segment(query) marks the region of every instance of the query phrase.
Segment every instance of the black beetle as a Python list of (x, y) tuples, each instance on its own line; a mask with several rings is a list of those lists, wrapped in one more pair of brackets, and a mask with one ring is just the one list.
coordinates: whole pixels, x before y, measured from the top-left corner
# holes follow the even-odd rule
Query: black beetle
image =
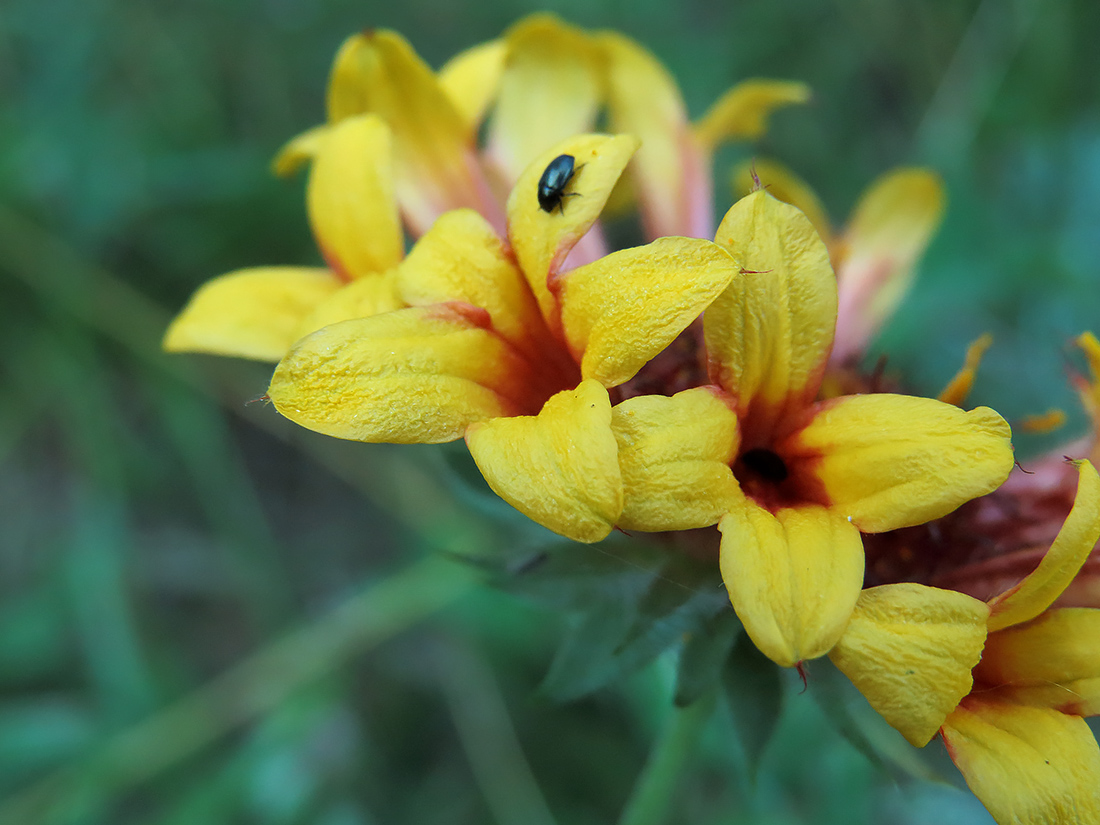
[(553, 159), (548, 165), (538, 181), (537, 194), (539, 205), (543, 211), (552, 212), (556, 206), (563, 215), (564, 211), (563, 202), (564, 197), (576, 196), (580, 193), (564, 193), (565, 188), (573, 178), (577, 170), (574, 155), (562, 154)]

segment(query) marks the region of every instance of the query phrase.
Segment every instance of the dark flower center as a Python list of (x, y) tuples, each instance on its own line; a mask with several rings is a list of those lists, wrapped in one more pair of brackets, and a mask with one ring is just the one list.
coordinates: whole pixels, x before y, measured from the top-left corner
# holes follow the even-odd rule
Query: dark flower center
[(780, 483), (786, 480), (789, 475), (788, 469), (782, 458), (772, 450), (757, 448), (748, 451), (741, 455), (740, 460), (745, 469), (763, 481), (774, 483)]

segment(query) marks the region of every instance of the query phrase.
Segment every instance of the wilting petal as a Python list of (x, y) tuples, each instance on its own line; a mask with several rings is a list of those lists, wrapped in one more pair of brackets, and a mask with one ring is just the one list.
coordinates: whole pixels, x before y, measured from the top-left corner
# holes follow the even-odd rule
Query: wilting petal
[(817, 391), (832, 338), (836, 307), (835, 281), (825, 246), (803, 213), (760, 190), (742, 199), (730, 209), (718, 229), (715, 241), (729, 251), (743, 274), (734, 281), (706, 312), (704, 324), (711, 379), (736, 396), (743, 426), (752, 425), (755, 437), (768, 438), (772, 424), (788, 409), (796, 409), (811, 401)]
[(537, 306), (526, 283), (490, 225), (473, 210), (454, 210), (443, 215), (417, 243), (399, 269), (400, 290), (405, 302), (411, 305), (423, 305), (454, 301), (463, 301), (487, 310), (497, 331), (522, 349), (533, 358), (546, 357), (546, 353), (539, 353), (539, 344), (547, 337)]
[(1100, 538), (1100, 477), (1089, 461), (1078, 462), (1078, 487), (1073, 507), (1052, 545), (1036, 569), (1013, 588), (990, 600), (991, 614), (989, 625), (991, 632), (1033, 619), (1054, 602), (1069, 585)]
[(302, 426), (331, 436), (363, 441), (401, 443), (436, 443), (459, 438), (471, 423), (496, 416), (515, 414), (521, 408), (516, 399), (522, 397), (526, 366), (500, 337), (485, 329), (488, 315), (467, 305), (440, 305), (431, 307), (406, 309), (331, 325), (299, 341), (276, 369), (268, 393), (279, 412)]
[(364, 318), (402, 308), (406, 306), (397, 289), (395, 269), (381, 273), (373, 273), (352, 281), (324, 299), (300, 322), (294, 334), (293, 341), (331, 324), (353, 319)]
[(476, 133), (487, 109), (497, 95), (507, 52), (506, 43), (496, 40), (475, 46), (460, 53), (447, 62), (439, 72), (439, 82), (449, 98), (466, 122), (472, 141), (476, 139)]
[(1068, 825), (1100, 822), (1100, 749), (1084, 719), (1043, 708), (1024, 707), (1005, 702), (983, 701), (969, 696), (949, 717), (941, 732), (948, 751), (974, 793), (999, 823), (1025, 825)]
[(680, 91), (673, 78), (654, 56), (634, 41), (615, 32), (603, 32), (596, 38), (607, 57), (607, 72), (609, 121), (612, 131), (636, 135), (642, 142), (631, 166), (631, 173), (642, 207), (642, 217), (649, 238), (675, 235), (709, 237), (713, 234), (711, 186), (698, 146), (691, 131)]
[(235, 271), (211, 280), (202, 286), (167, 330), (163, 344), (165, 350), (173, 352), (201, 352), (275, 362), (282, 358), (297, 338), (297, 331), (302, 321), (319, 304), (342, 287), (342, 281), (326, 268), (267, 267)]
[(738, 501), (737, 485), (730, 468), (739, 443), (736, 417), (716, 387), (703, 387), (684, 391), (672, 397), (640, 396), (629, 399), (612, 409), (612, 425), (617, 441), (625, 497), (620, 526), (628, 530), (660, 531), (693, 529), (715, 524)]
[(942, 216), (944, 200), (942, 183), (937, 175), (925, 169), (902, 169), (887, 174), (874, 183), (858, 204), (842, 241), (845, 251), (837, 272), (839, 296), (837, 338), (832, 358), (835, 363), (861, 353), (882, 324), (894, 311), (911, 284), (916, 264), (939, 225)]
[(992, 346), (993, 340), (992, 336), (987, 332), (971, 343), (967, 350), (963, 367), (956, 374), (944, 389), (938, 396), (938, 400), (961, 407), (965, 402), (972, 388), (977, 370), (986, 351)]
[(883, 393), (845, 397), (821, 403), (809, 424), (781, 445), (777, 451), (791, 462), (805, 462), (821, 483), (834, 508), (850, 518), (863, 532), (880, 532), (920, 524), (945, 515), (967, 501), (995, 490), (1007, 477), (1013, 466), (1010, 426), (995, 412), (983, 407), (968, 412), (936, 400)]
[(294, 137), (283, 146), (272, 162), (272, 170), (276, 175), (283, 177), (291, 175), (311, 160), (316, 154), (329, 128), (326, 124), (310, 129)]
[(393, 132), (396, 191), (401, 208), (416, 234), (422, 234), (444, 210), (466, 206), (477, 209), (496, 225), (502, 223), (488, 189), (477, 168), (469, 126), (436, 77), (403, 37), (390, 30), (373, 30), (354, 36), (344, 43), (337, 56), (329, 89), (329, 118), (331, 123), (364, 112), (377, 114)]
[(388, 269), (400, 261), (404, 253), (403, 238), (393, 186), (391, 138), (388, 128), (379, 118), (372, 116), (354, 116), (328, 127), (318, 140), (307, 191), (307, 206), (314, 233), (323, 255), (332, 268), (346, 277), (354, 278)]
[(710, 241), (685, 238), (662, 238), (645, 246), (621, 250), (565, 274), (559, 280), (563, 331), (574, 356), (580, 361), (584, 378), (593, 378), (610, 388), (631, 379), (643, 365), (669, 345), (726, 287), (737, 272), (733, 259), (720, 247)]
[[(509, 238), (521, 269), (537, 299), (544, 317), (553, 329), (560, 329), (557, 302), (548, 285), (548, 277), (559, 268), (574, 245), (594, 224), (616, 182), (638, 146), (638, 140), (630, 136), (579, 135), (557, 145), (537, 158), (521, 175), (510, 195), (507, 206)], [(537, 195), (539, 182), (548, 164), (562, 153), (574, 156), (574, 174), (567, 187), (561, 210), (544, 211), (539, 204)]]
[(847, 629), (829, 655), (836, 666), (852, 681), (873, 707), (914, 746), (921, 747), (928, 743), (960, 700), (971, 691), (972, 669), (982, 656), (989, 607), (982, 602), (960, 593), (904, 582), (863, 590)]
[(794, 206), (805, 214), (828, 247), (832, 244), (832, 225), (824, 208), (813, 189), (792, 171), (778, 162), (757, 158), (738, 166), (733, 175), (733, 189), (736, 197), (744, 197), (761, 187), (766, 188), (769, 194), (779, 200)]
[(499, 98), (489, 131), (489, 152), (507, 181), (515, 181), (527, 166), (550, 147), (573, 135), (592, 131), (601, 95), (598, 49), (585, 33), (549, 14), (534, 14), (517, 23), (505, 35), (508, 51), (506, 67), (501, 81)]
[(720, 566), (734, 609), (756, 646), (777, 664), (787, 667), (825, 654), (836, 644), (849, 620), (860, 593), (863, 578), (864, 556), (860, 533), (846, 518), (819, 506), (780, 508), (774, 515), (744, 497), (718, 525), (722, 534)]
[(787, 105), (803, 103), (810, 99), (810, 89), (806, 84), (798, 82), (753, 79), (744, 81), (730, 89), (715, 102), (695, 128), (697, 138), (706, 151), (711, 152), (722, 142), (732, 139), (755, 139), (765, 132), (769, 115), (776, 109)]
[(470, 427), (466, 439), (471, 453), (491, 488), (512, 506), (553, 531), (578, 541), (595, 542), (607, 536), (619, 517), (623, 503), (623, 492), (611, 423), (611, 408), (606, 390), (595, 381), (584, 381), (575, 389), (559, 393), (547, 401), (539, 415), (495, 419)]
[(974, 672), (975, 678), (984, 685), (994, 687), (1007, 686), (1002, 694), (1016, 703), (1047, 707), (1070, 714), (1088, 716), (1100, 713), (1100, 609), (1065, 608), (1048, 610), (1033, 621), (1001, 630), (990, 635), (982, 660)]

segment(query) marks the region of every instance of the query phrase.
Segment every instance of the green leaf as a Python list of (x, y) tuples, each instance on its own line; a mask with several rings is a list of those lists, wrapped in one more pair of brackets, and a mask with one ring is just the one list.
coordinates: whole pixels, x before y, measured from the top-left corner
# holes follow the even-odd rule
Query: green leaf
[(644, 665), (675, 643), (687, 636), (699, 636), (711, 618), (728, 606), (728, 600), (717, 573), (686, 557), (673, 557), (662, 573), (653, 580), (637, 607), (637, 616), (626, 638), (616, 653), (621, 671), (626, 674)]
[(689, 634), (680, 656), (674, 704), (682, 708), (692, 704), (718, 684), (735, 640), (743, 628), (731, 608), (722, 610), (712, 616), (693, 633)]
[(570, 701), (591, 692), (608, 683), (618, 674), (620, 666), (616, 659), (616, 654), (634, 619), (636, 607), (630, 593), (625, 590), (593, 604), (579, 619), (561, 645), (538, 692), (554, 701)]
[(723, 668), (722, 681), (728, 704), (745, 753), (751, 774), (755, 776), (763, 752), (775, 731), (782, 705), (782, 682), (778, 666), (760, 653), (746, 634), (741, 634), (735, 643)]
[(572, 542), (556, 542), (522, 567), (495, 583), (506, 589), (564, 609), (586, 610), (591, 605), (606, 598), (630, 595), (632, 604), (637, 604), (668, 561), (667, 553), (649, 543), (617, 536), (595, 545), (585, 545)]
[(713, 615), (729, 603), (715, 569), (694, 559), (629, 538), (597, 547), (570, 544), (548, 555), (544, 562), (518, 578), (519, 588), (572, 612), (577, 624), (562, 645), (542, 690), (556, 699), (575, 698), (635, 672), (687, 635), (699, 633)]

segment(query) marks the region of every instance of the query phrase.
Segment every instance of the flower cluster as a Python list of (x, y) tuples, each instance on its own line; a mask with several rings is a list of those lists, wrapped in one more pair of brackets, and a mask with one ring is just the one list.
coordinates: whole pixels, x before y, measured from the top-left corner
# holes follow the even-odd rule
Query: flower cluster
[[(997, 501), (1035, 498), (1036, 483), (1004, 485), (1014, 464), (1009, 425), (990, 408), (961, 408), (975, 363), (940, 400), (888, 392), (858, 365), (868, 343), (901, 299), (943, 208), (940, 182), (925, 170), (896, 171), (871, 188), (844, 231), (834, 232), (811, 191), (787, 170), (761, 162), (741, 176), (744, 194), (713, 227), (710, 165), (714, 148), (724, 139), (757, 137), (774, 109), (808, 97), (801, 83), (753, 80), (733, 88), (698, 123), (690, 124), (677, 85), (651, 54), (618, 33), (587, 33), (540, 14), (432, 72), (398, 34), (377, 30), (350, 37), (337, 54), (328, 93), (328, 122), (293, 139), (275, 161), (282, 174), (310, 163), (306, 206), (326, 268), (268, 267), (231, 273), (204, 285), (167, 333), (165, 347), (278, 361), (267, 395), (281, 414), (306, 427), (336, 437), (372, 442), (437, 443), (462, 438), (492, 490), (532, 519), (577, 542), (598, 542), (614, 530), (664, 532), (719, 527), (716, 561), (738, 617), (758, 649), (782, 667), (829, 655), (883, 716), (917, 746), (939, 732), (974, 791), (1001, 822), (1069, 821), (1067, 811), (1100, 812), (1100, 752), (1080, 717), (1100, 710), (1100, 627), (1095, 608), (1054, 607), (1100, 538), (1100, 480), (1088, 461), (1076, 462), (1076, 502), (1048, 549), (1031, 545), (1033, 569), (1003, 593), (977, 593), (958, 584), (980, 559), (914, 574), (893, 562), (948, 526), (998, 539), (1012, 532), (1020, 509), (996, 511)], [(648, 244), (610, 251), (601, 228), (600, 215), (637, 205)], [(1061, 502), (1036, 519), (1049, 534), (1069, 509), (1063, 473)], [(1096, 383), (1085, 383), (1084, 396), (1098, 410)], [(1091, 337), (1082, 344), (1099, 361), (1100, 348)], [(611, 134), (591, 132), (602, 115)]]

